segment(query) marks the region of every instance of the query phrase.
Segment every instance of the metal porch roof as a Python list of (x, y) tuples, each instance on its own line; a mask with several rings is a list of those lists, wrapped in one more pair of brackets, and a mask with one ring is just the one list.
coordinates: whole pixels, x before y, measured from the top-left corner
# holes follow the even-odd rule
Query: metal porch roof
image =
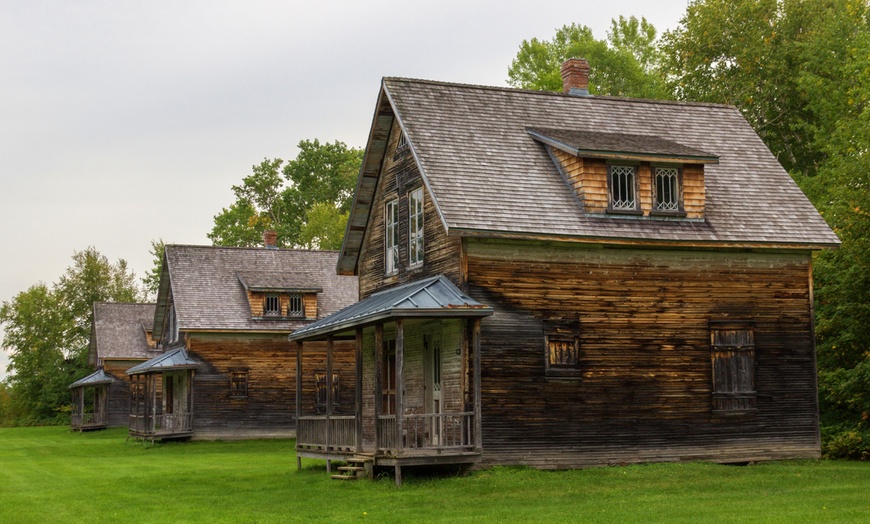
[(491, 307), (481, 304), (462, 292), (442, 274), (406, 284), (374, 294), (368, 298), (296, 331), (288, 336), (291, 341), (309, 340), (344, 331), (377, 321), (389, 318), (425, 317), (430, 318), (482, 317), (492, 315), (493, 311)]
[(106, 374), (102, 368), (85, 377), (74, 382), (68, 386), (68, 389), (72, 389), (80, 387), (94, 386), (108, 384), (114, 382), (114, 379), (110, 376)]
[(129, 375), (142, 374), (146, 373), (157, 372), (170, 371), (178, 369), (195, 369), (199, 364), (188, 356), (184, 347), (179, 347), (135, 366), (125, 372)]

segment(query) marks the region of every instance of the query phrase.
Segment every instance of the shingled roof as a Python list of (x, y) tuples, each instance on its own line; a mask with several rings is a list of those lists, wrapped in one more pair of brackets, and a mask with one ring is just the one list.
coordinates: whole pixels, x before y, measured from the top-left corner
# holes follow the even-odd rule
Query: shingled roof
[(153, 323), (155, 308), (155, 304), (127, 303), (94, 303), (94, 316), (89, 351), (89, 363), (97, 366), (97, 359), (134, 360), (151, 358), (146, 330), (151, 330)]
[[(384, 78), (338, 268), (341, 273), (354, 272), (390, 127), (395, 119), (401, 127), (448, 235), (562, 239), (585, 241), (638, 241), (674, 244), (816, 249), (840, 244), (836, 236), (736, 108), (731, 106), (590, 96), (580, 97), (566, 94), (396, 78)], [(704, 221), (650, 220), (587, 215), (534, 131), (582, 149), (622, 136), (626, 148), (651, 147), (653, 152), (697, 157), (693, 160), (705, 163), (706, 207)]]
[(358, 298), (357, 278), (336, 275), (335, 268), (338, 252), (325, 251), (178, 245), (166, 245), (164, 263), (159, 292), (155, 328), (161, 327), (167, 297), (171, 288), (179, 329), (183, 331), (232, 331), (289, 332), (307, 324), (304, 320), (253, 319), (245, 289), (258, 290), (290, 290), (318, 292), (318, 317), (326, 316), (355, 302)]

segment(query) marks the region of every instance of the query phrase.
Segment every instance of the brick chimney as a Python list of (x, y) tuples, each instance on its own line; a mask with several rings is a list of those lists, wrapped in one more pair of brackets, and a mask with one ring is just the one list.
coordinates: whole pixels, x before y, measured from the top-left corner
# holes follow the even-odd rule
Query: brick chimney
[(263, 232), (264, 245), (266, 249), (277, 249), (277, 231), (270, 229)]
[(565, 61), (561, 67), (561, 75), (563, 82), (563, 92), (576, 96), (589, 96), (588, 85), (588, 81), (590, 68), (587, 60), (580, 58), (573, 58)]

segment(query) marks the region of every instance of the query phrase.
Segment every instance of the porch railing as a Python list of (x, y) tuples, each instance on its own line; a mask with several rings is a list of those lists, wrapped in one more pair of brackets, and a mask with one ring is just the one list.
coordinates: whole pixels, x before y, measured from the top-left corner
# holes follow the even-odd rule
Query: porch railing
[(100, 413), (95, 413), (73, 414), (71, 417), (71, 425), (74, 427), (85, 427), (105, 425), (106, 423), (106, 415), (105, 411)]
[(395, 415), (386, 415), (380, 416), (377, 424), (379, 451), (421, 450), (432, 451), (450, 450), (455, 451), (465, 450), (469, 451), (473, 450), (473, 442), (474, 412), (461, 412), (455, 413), (421, 414), (407, 414), (403, 416), (403, 436), (399, 439)]
[(165, 414), (153, 416), (137, 415), (130, 415), (129, 422), (129, 428), (131, 432), (146, 434), (153, 434), (160, 433), (165, 434), (180, 433), (184, 433), (192, 431), (192, 413), (177, 413), (172, 414)]
[(297, 447), (306, 448), (329, 449), (353, 449), (355, 445), (356, 423), (355, 417), (351, 415), (333, 415), (329, 417), (329, 431), (327, 442), (327, 421), (324, 415), (316, 416), (300, 416), (297, 422)]

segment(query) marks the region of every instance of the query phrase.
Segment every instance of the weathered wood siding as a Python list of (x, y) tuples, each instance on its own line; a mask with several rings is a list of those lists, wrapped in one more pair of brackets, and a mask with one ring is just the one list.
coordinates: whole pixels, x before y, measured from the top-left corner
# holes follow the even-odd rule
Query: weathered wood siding
[[(398, 125), (394, 124), (389, 141), (364, 240), (358, 266), (360, 281), (360, 300), (365, 298), (382, 288), (438, 274), (444, 274), (455, 283), (459, 283), (459, 252), (461, 243), (458, 238), (447, 236), (430, 194), (425, 187), (414, 159), (409, 149), (397, 152), (396, 147), (400, 131)], [(421, 266), (410, 268), (408, 247), (409, 223), (408, 193), (422, 185), (424, 195), (424, 261)], [(399, 232), (399, 271), (393, 275), (385, 275), (385, 230), (384, 213), (386, 202), (398, 198)]]
[(116, 380), (107, 388), (108, 398), (108, 410), (107, 421), (109, 426), (127, 426), (129, 422), (131, 390), (130, 389), (130, 378), (125, 372), (132, 367), (144, 361), (142, 360), (103, 360), (103, 367), (105, 372), (112, 375)]
[[(524, 463), (539, 467), (558, 468), (611, 463), (697, 459), (727, 461), (819, 456), (818, 426), (809, 283), (809, 254), (680, 252), (585, 248), (570, 246), (467, 241), (469, 294), (496, 309), (495, 315), (482, 321), (482, 364), (483, 440), (485, 463)], [(712, 414), (710, 321), (740, 319), (754, 321), (756, 366), (757, 413), (730, 416)], [(544, 325), (578, 325), (581, 348), (578, 380), (556, 380), (545, 375)]]
[[(194, 430), (228, 429), (241, 432), (247, 430), (285, 429), (295, 427), (296, 367), (296, 345), (287, 341), (287, 334), (190, 334), (188, 342), (189, 355), (201, 363), (194, 380)], [(316, 396), (315, 373), (326, 371), (326, 342), (305, 343), (303, 350), (303, 413), (315, 413)], [(341, 403), (338, 409), (346, 413), (353, 413), (354, 385), (354, 347), (352, 342), (336, 341), (334, 348), (333, 372), (339, 374), (340, 395)], [(247, 397), (234, 397), (230, 395), (230, 378), (233, 371), (247, 371)]]
[[(598, 214), (606, 213), (608, 207), (607, 164), (606, 160), (578, 157), (551, 147), (552, 153), (579, 199), (584, 205), (584, 212)], [(703, 164), (684, 164), (682, 168), (682, 188), (684, 209), (687, 218), (703, 218), (705, 202), (704, 169)], [(644, 215), (649, 215), (652, 205), (652, 191), (653, 183), (650, 163), (641, 163), (638, 168), (638, 198)]]

